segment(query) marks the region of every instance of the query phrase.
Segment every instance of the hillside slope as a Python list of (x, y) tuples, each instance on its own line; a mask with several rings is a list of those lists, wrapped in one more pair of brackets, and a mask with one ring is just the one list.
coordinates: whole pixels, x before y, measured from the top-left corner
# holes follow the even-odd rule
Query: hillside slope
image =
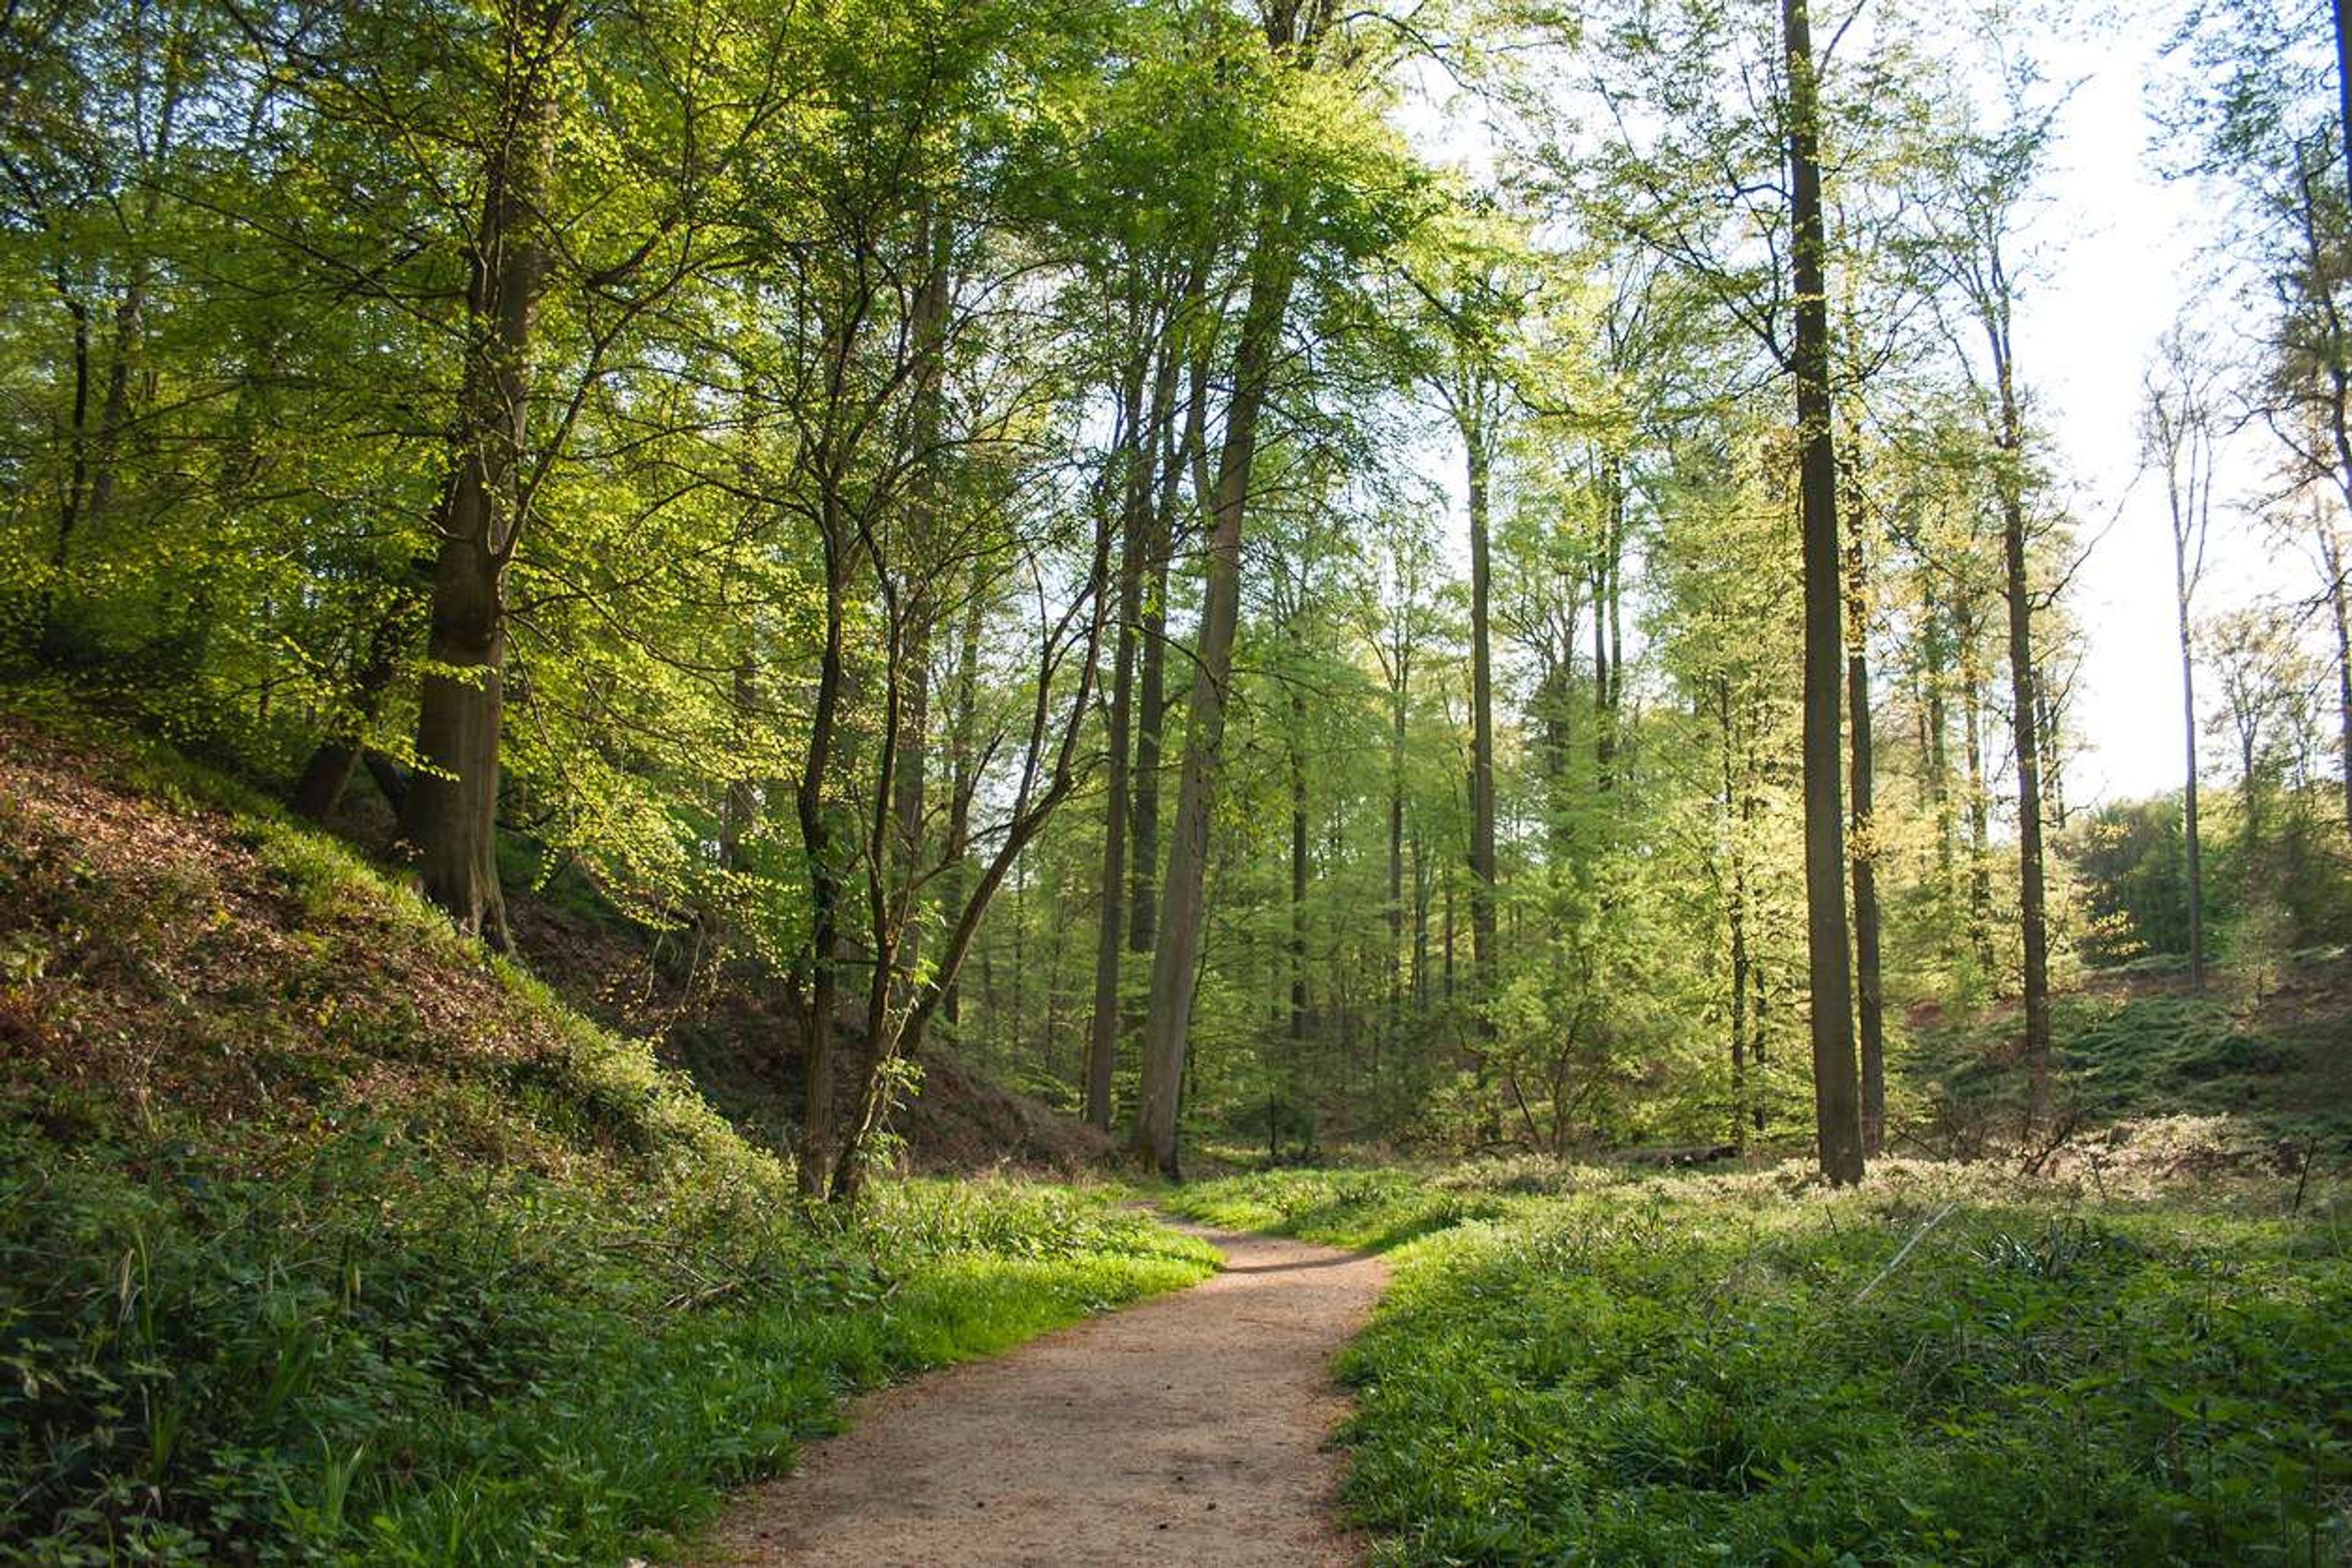
[[(755, 1146), (783, 1153), (800, 1111), (805, 1016), (795, 995), (762, 966), (712, 958), (695, 932), (647, 929), (621, 913), (574, 862), (549, 867), (524, 839), (507, 837), (508, 906), (518, 956), (566, 1003), (613, 1031), (649, 1041), (659, 1062), (685, 1072), (700, 1094)], [(1005, 1167), (1066, 1175), (1098, 1167), (1116, 1158), (1117, 1147), (1106, 1134), (975, 1072), (935, 1030), (922, 1053), (919, 1092), (896, 1112), (890, 1127), (898, 1157), (913, 1170), (933, 1173), (966, 1173)], [(383, 859), (397, 831), (392, 810), (364, 771), (353, 780), (330, 823), (335, 836)], [(845, 1015), (838, 1026), (855, 1039), (861, 1020)]]
[(348, 850), (165, 752), (0, 717), (0, 1560), (63, 1563), (123, 1561), (609, 1562), (709, 1510), (721, 1487), (783, 1464), (797, 1435), (830, 1424), (843, 1393), (899, 1372), (1000, 1347), (1088, 1310), (1199, 1278), (1206, 1250), (1079, 1193), (1013, 1183), (889, 1184), (855, 1222), (799, 1212), (778, 1161), (746, 1141), (649, 1050), (584, 1020), (515, 965), (488, 960)]

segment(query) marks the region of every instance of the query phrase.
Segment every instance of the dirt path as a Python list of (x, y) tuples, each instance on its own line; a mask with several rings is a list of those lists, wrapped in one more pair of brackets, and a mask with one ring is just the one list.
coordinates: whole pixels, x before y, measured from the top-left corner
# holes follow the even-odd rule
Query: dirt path
[(1042, 1337), (1008, 1355), (927, 1376), (861, 1401), (845, 1435), (809, 1447), (800, 1471), (742, 1498), (702, 1548), (709, 1563), (823, 1565), (826, 1568), (1039, 1568), (1043, 1565), (1198, 1563), (1231, 1568), (1310, 1568), (1357, 1563), (1360, 1546), (1334, 1523), (1339, 1458), (1322, 1447), (1346, 1401), (1329, 1379), (1329, 1356), (1360, 1325), (1386, 1280), (1380, 1260), (1286, 1240), (1193, 1229), (1225, 1251), (1227, 1269), (1200, 1285)]

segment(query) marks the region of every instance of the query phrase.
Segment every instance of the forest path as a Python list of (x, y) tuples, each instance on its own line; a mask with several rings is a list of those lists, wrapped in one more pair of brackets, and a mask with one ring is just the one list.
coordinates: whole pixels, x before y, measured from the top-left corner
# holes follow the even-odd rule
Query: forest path
[(855, 1406), (847, 1433), (809, 1447), (796, 1473), (745, 1494), (702, 1543), (702, 1561), (715, 1563), (822, 1565), (825, 1568), (1039, 1568), (1068, 1564), (1197, 1563), (1230, 1568), (1309, 1568), (1358, 1563), (1362, 1546), (1336, 1523), (1340, 1458), (1324, 1447), (1347, 1402), (1330, 1377), (1330, 1357), (1361, 1324), (1387, 1279), (1380, 1259), (1287, 1240), (1178, 1225), (1223, 1251), (1225, 1269), (1199, 1285), (1047, 1334), (1000, 1358), (967, 1363), (875, 1394)]

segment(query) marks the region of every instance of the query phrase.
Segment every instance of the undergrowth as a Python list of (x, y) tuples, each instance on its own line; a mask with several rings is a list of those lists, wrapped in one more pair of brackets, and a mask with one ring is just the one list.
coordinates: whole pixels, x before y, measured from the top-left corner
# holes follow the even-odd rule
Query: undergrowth
[(383, 1124), (362, 1122), (326, 1141), (298, 1168), (246, 1177), (172, 1148), (62, 1147), (20, 1126), (0, 1134), (0, 1555), (42, 1564), (228, 1557), (255, 1562), (604, 1563), (707, 1513), (723, 1488), (783, 1466), (799, 1437), (829, 1429), (845, 1394), (908, 1372), (999, 1350), (1083, 1314), (1201, 1277), (1205, 1249), (1082, 1194), (1011, 1184), (889, 1184), (854, 1222), (809, 1221), (751, 1191), (595, 1192), (539, 1178), (459, 1180)]
[(126, 1562), (613, 1563), (707, 1517), (726, 1487), (782, 1467), (798, 1439), (833, 1426), (845, 1394), (908, 1372), (997, 1350), (1087, 1312), (1202, 1277), (1214, 1254), (1089, 1192), (1016, 1182), (882, 1182), (854, 1217), (803, 1209), (782, 1164), (745, 1142), (647, 1049), (581, 1019), (520, 968), (488, 957), (364, 862), (212, 773), (123, 737), (77, 738), (0, 721), (0, 1561), (59, 1565)]
[[(2158, 1116), (2226, 1116), (2237, 1122), (2240, 1152), (2254, 1156), (2287, 1146), (2340, 1166), (2352, 1153), (2352, 973), (2339, 953), (2306, 954), (2283, 972), (2284, 983), (2258, 987), (2241, 971), (2216, 968), (2209, 993), (2193, 995), (2177, 982), (2116, 974), (2054, 999), (2054, 1109), (2068, 1124), (2087, 1127)], [(1903, 1069), (1931, 1112), (1921, 1145), (1947, 1153), (1972, 1155), (2015, 1133), (2024, 1116), (2024, 1077), (2014, 1060), (2017, 1021), (1997, 1012), (1926, 1030)]]
[(1395, 1247), (1396, 1283), (1341, 1368), (1359, 1391), (1347, 1500), (1390, 1563), (2315, 1563), (2345, 1561), (2352, 1487), (2352, 1270), (2340, 1189), (2315, 1194), (2277, 1182), (2146, 1201), (2110, 1200), (1986, 1171), (1895, 1163), (1857, 1192), (1828, 1193), (1789, 1169), (1729, 1176), (1648, 1178), (1519, 1161), (1432, 1177), (1394, 1170), (1266, 1173), (1191, 1188), (1174, 1205), (1192, 1216), (1349, 1245)]

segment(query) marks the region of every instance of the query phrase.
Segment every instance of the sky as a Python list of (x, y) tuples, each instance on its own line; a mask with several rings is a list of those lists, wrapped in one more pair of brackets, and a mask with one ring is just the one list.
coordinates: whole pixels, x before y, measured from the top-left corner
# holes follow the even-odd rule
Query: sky
[[(2137, 424), (2144, 374), (2158, 337), (2191, 300), (2208, 321), (2235, 320), (2235, 301), (2210, 296), (2200, 252), (2212, 247), (2224, 205), (2215, 191), (2163, 178), (2153, 162), (2147, 83), (2159, 72), (2157, 26), (2145, 21), (2084, 40), (2042, 39), (2041, 49), (2050, 80), (2076, 83), (2062, 111), (2052, 164), (2021, 237), (2032, 266), (2014, 332), (2019, 368), (2055, 444), (2085, 559), (2072, 582), (2068, 604), (2084, 645), (2064, 723), (2071, 749), (2064, 783), (2070, 805), (2139, 797), (2178, 788), (2185, 772), (2169, 519), (2161, 479), (2141, 476)], [(2248, 431), (2225, 451), (2199, 614), (2315, 591), (2315, 570), (2297, 552), (2281, 550), (2233, 503), (2257, 489), (2271, 458), (2266, 432)], [(1399, 117), (1406, 132), (1436, 157), (1483, 163), (1475, 117), (1447, 110), (1442, 87), (1431, 79)], [(1466, 527), (1455, 459), (1433, 450), (1460, 530)], [(2209, 769), (2222, 761), (2210, 739), (2202, 743)]]
[[(2073, 607), (2087, 643), (2070, 718), (2082, 752), (2068, 766), (2069, 796), (2076, 800), (2131, 798), (2179, 787), (2185, 771), (2169, 516), (2161, 479), (2139, 474), (2137, 417), (2147, 362), (2158, 338), (2188, 303), (2225, 322), (2237, 319), (2233, 301), (2211, 295), (2198, 252), (2216, 243), (2212, 226), (2226, 208), (2216, 194), (2188, 182), (2166, 183), (2151, 166), (2145, 84), (2158, 67), (2152, 37), (2127, 34), (2053, 52), (2054, 75), (2083, 81), (2065, 109), (2048, 204), (2035, 216), (2036, 237), (2047, 247), (2046, 278), (2022, 303), (2018, 338), (2021, 368), (2037, 385), (2043, 414), (2076, 487), (2076, 519), (2091, 554), (2075, 580)], [(2200, 615), (2285, 595), (2306, 595), (2318, 586), (2310, 563), (2270, 541), (2240, 504), (2258, 490), (2273, 454), (2267, 431), (2247, 430), (2226, 449), (2205, 576), (2195, 602)]]

